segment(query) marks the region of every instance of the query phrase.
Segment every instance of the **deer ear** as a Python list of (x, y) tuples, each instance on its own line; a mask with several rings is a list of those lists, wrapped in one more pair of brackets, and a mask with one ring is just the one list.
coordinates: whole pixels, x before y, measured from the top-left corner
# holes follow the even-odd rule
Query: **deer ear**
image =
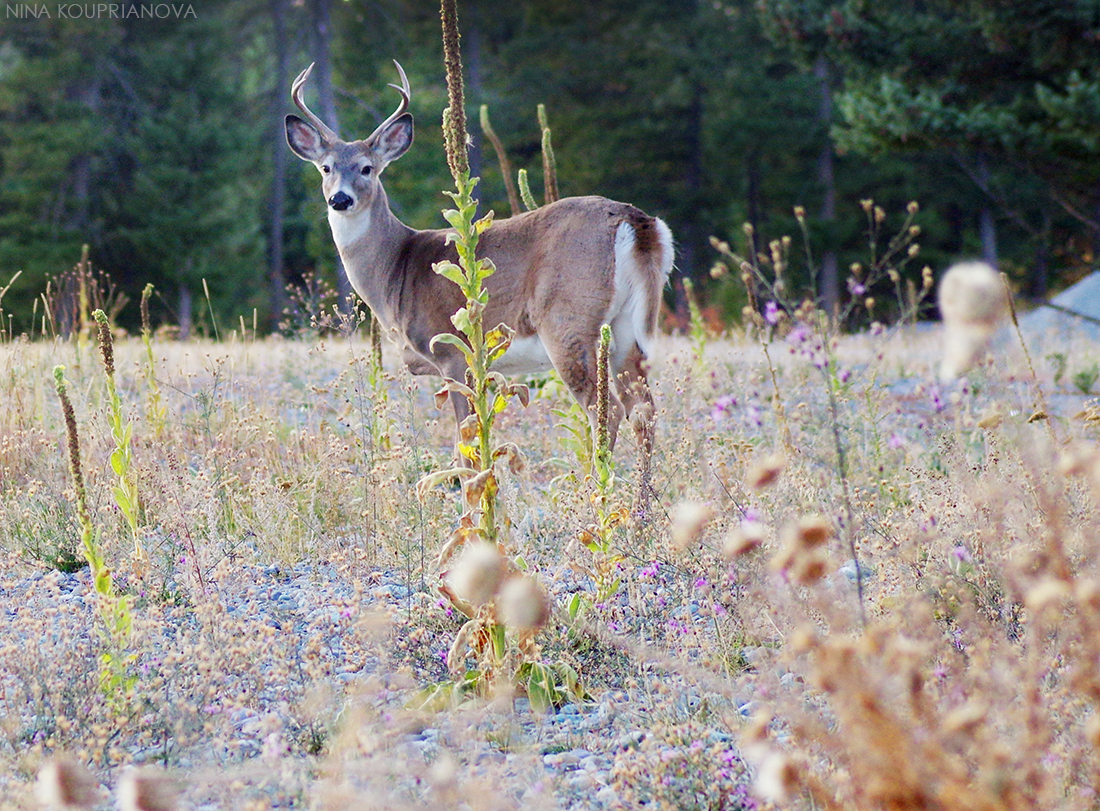
[(369, 139), (369, 145), (382, 162), (388, 163), (401, 157), (413, 143), (413, 116), (406, 112)]
[(285, 120), (286, 136), (288, 144), (293, 152), (304, 161), (317, 162), (326, 150), (326, 144), (322, 136), (313, 125), (294, 115), (286, 115)]

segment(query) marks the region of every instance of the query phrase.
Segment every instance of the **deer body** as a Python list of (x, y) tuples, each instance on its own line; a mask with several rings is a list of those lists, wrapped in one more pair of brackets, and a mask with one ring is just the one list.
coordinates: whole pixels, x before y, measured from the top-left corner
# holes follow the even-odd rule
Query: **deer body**
[[(489, 298), (483, 322), (489, 327), (503, 322), (516, 332), (511, 346), (492, 368), (506, 375), (557, 370), (580, 404), (592, 413), (596, 398), (596, 347), (601, 324), (610, 323), (613, 335), (610, 362), (618, 396), (610, 395), (609, 431), (612, 443), (621, 417), (643, 402), (634, 426), (647, 449), (651, 443), (652, 402), (643, 364), (650, 349), (663, 288), (673, 263), (672, 236), (666, 224), (629, 205), (594, 196), (567, 198), (495, 223), (480, 236), (478, 256), (492, 260), (497, 271), (484, 282)], [(378, 176), (385, 166), (405, 152), (412, 143), (412, 117), (407, 113), (408, 85), (401, 67), (402, 106), (367, 139), (350, 143), (339, 140), (301, 101), (300, 91), (310, 69), (298, 77), (291, 95), (310, 121), (287, 115), (287, 140), (295, 153), (319, 166), (334, 240), (352, 285), (403, 352), (403, 359), (414, 374), (432, 374), (464, 381), (466, 361), (455, 347), (441, 343), (429, 347), (433, 336), (455, 331), (450, 317), (466, 302), (458, 286), (433, 271), (434, 263), (457, 260), (457, 251), (447, 240), (448, 229), (418, 231), (402, 224), (392, 212)], [(451, 397), (460, 424), (470, 406), (460, 397)]]

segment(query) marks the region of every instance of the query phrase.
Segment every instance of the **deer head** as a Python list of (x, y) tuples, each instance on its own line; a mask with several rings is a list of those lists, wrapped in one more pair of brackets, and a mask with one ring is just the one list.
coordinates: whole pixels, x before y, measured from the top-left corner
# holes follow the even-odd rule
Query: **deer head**
[(302, 96), (303, 87), (313, 68), (313, 63), (297, 77), (292, 86), (292, 99), (305, 116), (287, 115), (285, 119), (286, 137), (291, 150), (302, 159), (313, 163), (322, 174), (322, 189), (330, 210), (352, 215), (366, 209), (381, 188), (379, 176), (388, 164), (405, 153), (413, 143), (413, 118), (408, 109), (411, 93), (407, 77), (400, 64), (395, 62), (401, 81), (401, 86), (391, 84), (401, 95), (401, 100), (396, 110), (366, 139), (348, 142), (341, 140), (338, 135), (307, 107)]

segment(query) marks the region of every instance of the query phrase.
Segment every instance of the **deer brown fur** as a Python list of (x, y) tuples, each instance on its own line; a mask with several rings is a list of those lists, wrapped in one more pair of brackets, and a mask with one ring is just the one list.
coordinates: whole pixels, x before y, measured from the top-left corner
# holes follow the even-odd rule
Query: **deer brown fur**
[[(646, 380), (645, 361), (652, 344), (662, 292), (673, 262), (672, 236), (665, 223), (630, 205), (595, 196), (565, 198), (532, 211), (496, 222), (480, 236), (479, 257), (492, 259), (497, 271), (484, 282), (489, 298), (484, 324), (506, 324), (517, 332), (511, 346), (492, 368), (505, 374), (525, 374), (555, 369), (593, 420), (596, 395), (596, 347), (602, 323), (612, 327), (611, 372), (616, 385), (609, 404), (609, 436), (612, 446), (623, 415), (630, 415), (640, 441), (648, 452), (652, 442), (652, 397)], [(400, 222), (391, 210), (379, 174), (410, 147), (413, 139), (413, 120), (407, 109), (411, 91), (399, 64), (401, 101), (396, 111), (365, 140), (344, 142), (305, 106), (301, 92), (312, 65), (293, 83), (292, 98), (306, 117), (286, 116), (287, 140), (293, 152), (319, 168), (334, 241), (352, 285), (403, 352), (403, 358), (413, 373), (465, 380), (465, 359), (455, 347), (440, 342), (429, 348), (434, 335), (455, 331), (450, 318), (465, 302), (459, 287), (433, 271), (434, 263), (458, 260), (454, 246), (447, 243), (448, 229), (416, 231)], [(469, 412), (469, 405), (460, 397), (451, 397), (459, 424)]]

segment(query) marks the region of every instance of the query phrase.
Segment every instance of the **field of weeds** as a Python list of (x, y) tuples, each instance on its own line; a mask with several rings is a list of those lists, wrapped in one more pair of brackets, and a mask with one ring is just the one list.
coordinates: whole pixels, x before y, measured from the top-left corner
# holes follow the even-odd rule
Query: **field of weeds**
[[(585, 417), (556, 378), (531, 381), (530, 403), (503, 411), (496, 434), (519, 449), (526, 463), (499, 477), (500, 546), (549, 597), (550, 617), (537, 633), (508, 639), (492, 673), (453, 642), (465, 625), (441, 593), (438, 554), (460, 523), (462, 493), (454, 484), (417, 488), (424, 476), (450, 466), (453, 422), (432, 403), (436, 380), (414, 379), (359, 338), (261, 339), (236, 333), (218, 342), (116, 339), (114, 408), (94, 332), (66, 342), (17, 340), (0, 345), (0, 551), (0, 808), (37, 808), (35, 778), (47, 762), (62, 779), (52, 798), (105, 807), (121, 782), (140, 808), (769, 808), (898, 809), (1095, 808), (1100, 787), (1100, 574), (1097, 570), (1100, 409), (1072, 374), (1095, 363), (1100, 347), (1077, 343), (1025, 357), (1011, 340), (960, 381), (939, 384), (940, 332), (908, 329), (814, 345), (806, 336), (661, 338), (651, 372), (658, 408), (649, 509), (640, 513), (637, 448), (625, 430), (608, 480), (596, 482)], [(86, 514), (81, 516), (54, 370), (62, 364), (83, 466)], [(101, 560), (93, 579), (83, 547), (89, 530)]]

